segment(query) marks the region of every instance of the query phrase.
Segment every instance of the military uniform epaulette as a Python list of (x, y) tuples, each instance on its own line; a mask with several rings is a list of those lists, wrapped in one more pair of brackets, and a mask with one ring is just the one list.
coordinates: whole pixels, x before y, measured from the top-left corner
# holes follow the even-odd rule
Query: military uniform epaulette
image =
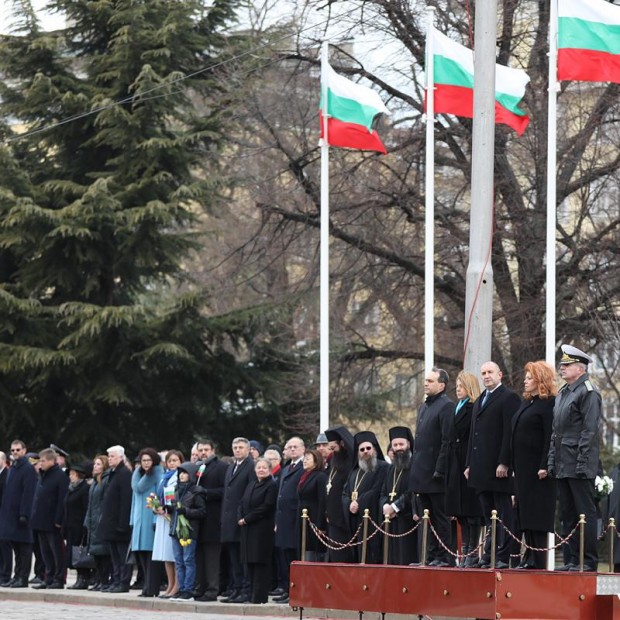
[(585, 381), (584, 380), (584, 385), (586, 388), (588, 392), (590, 392), (594, 391), (594, 387), (590, 380), (589, 379)]

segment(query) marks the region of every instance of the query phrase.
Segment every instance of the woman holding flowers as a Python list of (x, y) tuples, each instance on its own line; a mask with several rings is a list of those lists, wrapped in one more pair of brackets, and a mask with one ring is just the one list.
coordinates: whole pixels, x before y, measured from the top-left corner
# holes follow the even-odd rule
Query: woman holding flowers
[(518, 569), (545, 569), (547, 551), (536, 551), (530, 548), (547, 548), (547, 533), (554, 531), (556, 492), (555, 480), (548, 476), (547, 461), (551, 436), (554, 404), (557, 391), (554, 369), (542, 360), (525, 364), (524, 390), (523, 394), (524, 402), (512, 419), (512, 433), (511, 442), (518, 520), (523, 533), (527, 547)]
[(206, 490), (198, 485), (196, 476), (199, 468), (197, 464), (186, 462), (178, 467), (178, 479), (175, 504), (173, 509), (170, 530), (172, 537), (179, 592), (170, 600), (192, 600), (196, 576), (196, 565), (195, 556), (197, 543), (196, 542), (201, 520), (206, 516)]
[(151, 557), (153, 549), (155, 517), (153, 512), (148, 506), (147, 500), (152, 493), (156, 493), (160, 481), (163, 475), (159, 454), (153, 448), (144, 448), (138, 455), (139, 466), (135, 469), (132, 475), (132, 503), (130, 521), (132, 527), (131, 548), (142, 568), (144, 575), (144, 586), (139, 596), (146, 597), (158, 596), (161, 579), (160, 563), (152, 564)]
[(166, 470), (158, 486), (156, 493), (152, 494), (150, 504), (155, 516), (156, 523), (152, 558), (152, 562), (164, 562), (167, 578), (167, 589), (158, 597), (167, 599), (176, 594), (178, 590), (175, 567), (173, 540), (170, 534), (170, 527), (171, 513), (175, 502), (178, 473), (177, 469), (184, 460), (183, 454), (177, 450), (168, 450), (165, 459)]

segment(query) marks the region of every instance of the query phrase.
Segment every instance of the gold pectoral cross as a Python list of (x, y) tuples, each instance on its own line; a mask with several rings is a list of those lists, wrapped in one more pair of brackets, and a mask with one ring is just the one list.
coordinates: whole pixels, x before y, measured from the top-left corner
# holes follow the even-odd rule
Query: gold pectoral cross
[(395, 491), (393, 491), (388, 494), (390, 499), (390, 502), (393, 502), (394, 499), (397, 494)]

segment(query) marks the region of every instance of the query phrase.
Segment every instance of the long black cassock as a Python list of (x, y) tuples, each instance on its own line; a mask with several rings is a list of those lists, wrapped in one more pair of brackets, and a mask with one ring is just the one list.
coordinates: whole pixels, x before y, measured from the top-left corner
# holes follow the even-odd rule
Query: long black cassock
[[(414, 528), (412, 500), (413, 495), (410, 484), (410, 463), (407, 467), (398, 469), (396, 465), (390, 465), (383, 484), (379, 504), (381, 508), (386, 504), (390, 504), (397, 509), (397, 515), (391, 519), (389, 533), (393, 535), (402, 535)], [(395, 565), (407, 565), (419, 561), (418, 546), (418, 529), (412, 533), (396, 538), (390, 538), (388, 562)]]
[[(369, 509), (369, 514), (372, 520), (379, 526), (382, 522), (382, 515), (379, 503), (381, 491), (389, 466), (384, 460), (378, 460), (374, 471), (363, 472), (357, 465), (350, 473), (343, 490), (342, 501), (343, 509), (348, 518), (351, 532), (355, 532), (362, 523), (365, 509)], [(382, 536), (379, 532), (368, 541), (366, 563), (382, 563)], [(362, 545), (360, 544), (354, 547), (354, 562), (361, 562)], [(354, 499), (358, 502), (359, 510), (355, 515), (350, 512), (349, 507)], [(373, 525), (369, 522), (368, 537), (375, 531)], [(358, 541), (362, 541), (363, 533), (363, 526), (359, 528)]]

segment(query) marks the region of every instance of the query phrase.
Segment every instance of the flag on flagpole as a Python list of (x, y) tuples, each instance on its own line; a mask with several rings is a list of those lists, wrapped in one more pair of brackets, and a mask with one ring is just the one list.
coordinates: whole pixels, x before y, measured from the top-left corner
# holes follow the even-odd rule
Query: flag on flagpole
[[(363, 150), (377, 151), (383, 153), (387, 152), (375, 128), (376, 123), (382, 114), (390, 113), (377, 93), (369, 88), (351, 81), (344, 77), (337, 74), (329, 64), (322, 63), (322, 78), (324, 90), (327, 94), (327, 112), (328, 116), (327, 131), (327, 142), (330, 146)], [(320, 111), (321, 131), (321, 137), (324, 138), (324, 122)]]
[(558, 0), (558, 80), (565, 80), (620, 83), (620, 7), (603, 0)]
[[(473, 118), (474, 56), (473, 51), (453, 41), (433, 27), (431, 31), (434, 63), (434, 98), (435, 113), (444, 113), (464, 117)], [(495, 122), (508, 125), (521, 136), (529, 124), (529, 117), (518, 107), (525, 93), (525, 89), (530, 77), (522, 69), (513, 69), (496, 63), (495, 86)]]

